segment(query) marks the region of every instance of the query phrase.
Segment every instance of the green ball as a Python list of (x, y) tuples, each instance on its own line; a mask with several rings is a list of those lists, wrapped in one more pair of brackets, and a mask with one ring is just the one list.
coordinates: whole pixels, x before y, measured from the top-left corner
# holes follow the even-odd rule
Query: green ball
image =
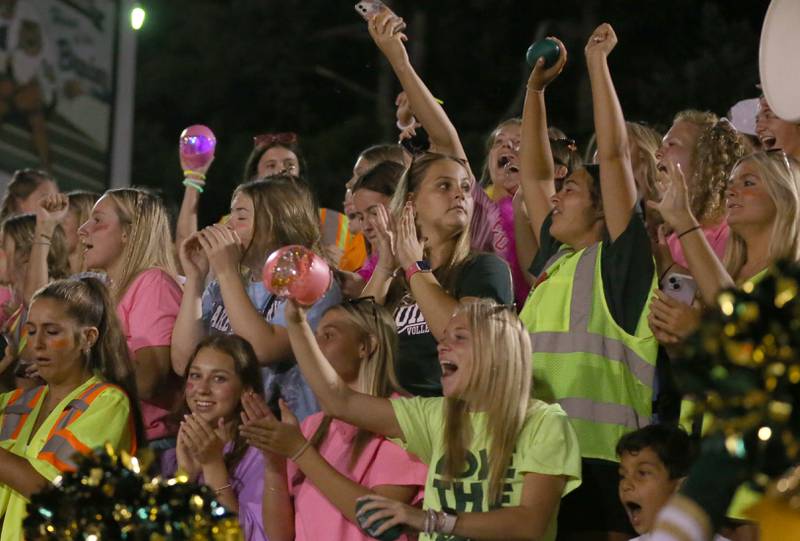
[(528, 64), (532, 69), (540, 57), (544, 57), (544, 67), (547, 68), (551, 67), (558, 59), (560, 52), (560, 47), (556, 41), (549, 39), (543, 39), (533, 43), (527, 51), (526, 58)]
[(375, 533), (380, 526), (389, 519), (382, 519), (375, 522), (367, 528), (363, 527), (365, 522), (376, 510), (367, 511), (363, 513), (359, 513), (360, 509), (368, 502), (365, 500), (360, 500), (356, 506), (356, 515), (360, 528), (370, 536), (381, 541), (393, 541), (402, 535), (403, 529), (400, 525), (396, 525), (384, 532), (380, 535), (376, 537)]

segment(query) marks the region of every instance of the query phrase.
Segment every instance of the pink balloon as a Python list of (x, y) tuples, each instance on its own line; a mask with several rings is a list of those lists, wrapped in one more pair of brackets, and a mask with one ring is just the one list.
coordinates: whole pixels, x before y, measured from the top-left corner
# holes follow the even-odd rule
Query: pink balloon
[(262, 276), (265, 286), (270, 292), (279, 297), (291, 298), (303, 305), (309, 306), (314, 304), (323, 297), (329, 288), (332, 280), (332, 274), (328, 265), (323, 259), (307, 248), (299, 245), (290, 245), (277, 250), (270, 255), (263, 268)]
[(179, 151), (184, 163), (193, 169), (199, 169), (205, 167), (214, 156), (216, 141), (214, 133), (206, 126), (197, 124), (190, 126), (181, 133), (179, 140)]

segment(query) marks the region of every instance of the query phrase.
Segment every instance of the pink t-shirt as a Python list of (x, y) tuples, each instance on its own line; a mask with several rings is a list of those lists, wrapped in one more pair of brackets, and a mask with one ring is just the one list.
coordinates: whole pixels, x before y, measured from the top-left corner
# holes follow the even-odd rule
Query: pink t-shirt
[[(715, 226), (703, 227), (703, 231), (712, 249), (720, 260), (723, 258), (730, 232), (727, 222), (724, 221)], [(667, 236), (666, 240), (670, 250), (673, 261), (677, 264), (688, 269), (688, 263), (686, 259), (677, 233), (674, 232)]]
[[(117, 306), (117, 314), (120, 319), (131, 358), (141, 348), (170, 346), (174, 324), (181, 304), (182, 290), (176, 281), (167, 273), (159, 269), (151, 268), (139, 274), (128, 287)], [(164, 386), (175, 391), (159, 400), (158, 404), (142, 401), (141, 406), (146, 438), (152, 440), (172, 435), (163, 420), (179, 397), (180, 385), (177, 376), (170, 371), (170, 378), (175, 379), (175, 385)]]
[[(374, 437), (365, 447), (353, 469), (349, 468), (352, 445), (358, 431), (356, 427), (339, 420), (333, 419), (319, 453), (338, 471), (353, 481), (368, 488), (384, 485), (407, 485), (419, 487), (419, 491), (412, 504), (421, 502), (427, 474), (427, 466), (395, 444), (380, 436)], [(294, 497), (295, 519), (295, 541), (368, 541), (372, 539), (347, 519), (312, 483), (307, 481), (294, 463), (288, 462), (287, 467), (290, 494)], [(324, 414), (320, 412), (312, 415), (302, 422), (301, 429), (306, 438), (310, 438), (323, 420)], [(397, 539), (408, 541), (408, 536), (404, 535)]]

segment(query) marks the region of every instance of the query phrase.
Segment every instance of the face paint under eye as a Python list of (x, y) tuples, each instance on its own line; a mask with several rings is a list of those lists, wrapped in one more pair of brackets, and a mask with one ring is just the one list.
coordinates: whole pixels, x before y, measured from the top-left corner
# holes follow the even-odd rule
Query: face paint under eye
[(59, 338), (53, 338), (48, 341), (51, 348), (57, 350), (61, 350), (66, 349), (69, 345), (69, 339), (61, 337)]

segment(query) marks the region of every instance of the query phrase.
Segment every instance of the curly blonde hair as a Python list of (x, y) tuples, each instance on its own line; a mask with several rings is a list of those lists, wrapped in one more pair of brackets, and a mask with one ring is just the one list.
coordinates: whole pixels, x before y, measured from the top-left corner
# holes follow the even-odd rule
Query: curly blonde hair
[(693, 178), (687, 180), (692, 211), (697, 220), (703, 223), (715, 223), (720, 221), (725, 213), (725, 193), (729, 176), (734, 166), (746, 153), (746, 147), (742, 137), (728, 120), (724, 118), (720, 119), (713, 113), (707, 111), (685, 110), (675, 115), (674, 122), (683, 121), (689, 122), (700, 128), (700, 134), (693, 150), (692, 161), (694, 168)]

